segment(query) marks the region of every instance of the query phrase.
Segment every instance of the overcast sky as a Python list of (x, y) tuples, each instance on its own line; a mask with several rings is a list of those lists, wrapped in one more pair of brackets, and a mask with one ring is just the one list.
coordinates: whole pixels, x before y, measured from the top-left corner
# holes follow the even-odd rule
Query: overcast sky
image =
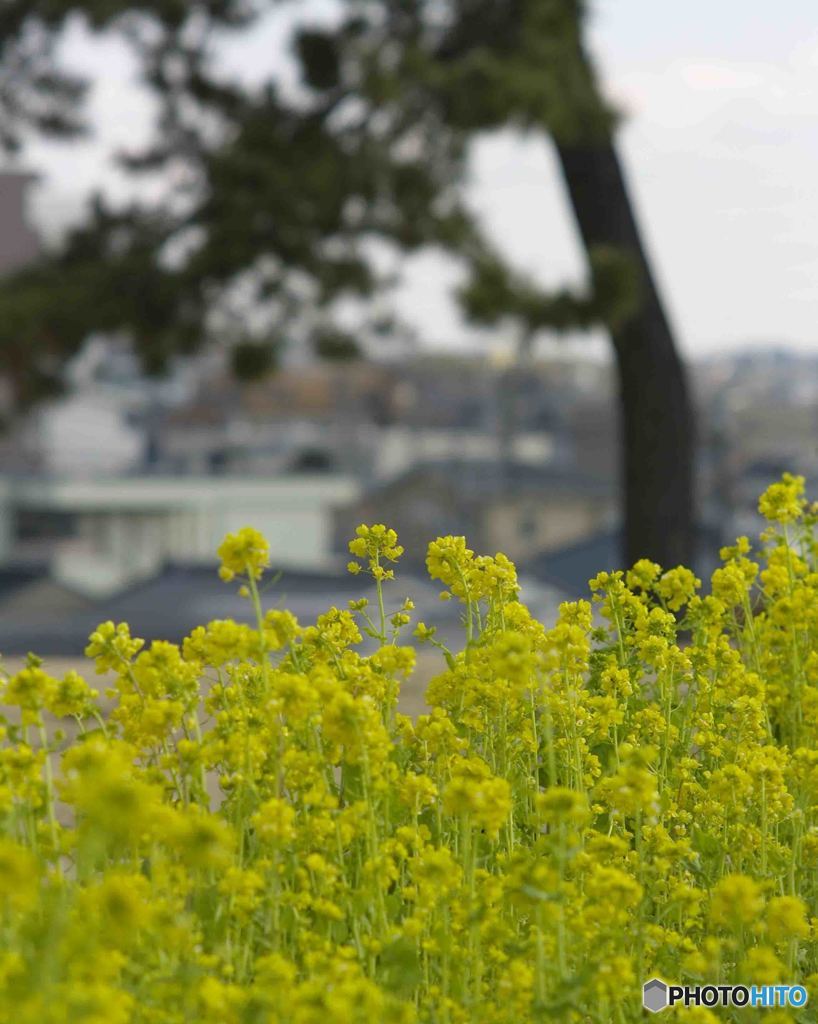
[[(654, 0), (596, 0), (591, 39), (608, 92), (628, 114), (619, 140), (644, 230), (681, 343), (688, 353), (698, 355), (737, 345), (781, 343), (818, 351), (818, 8), (813, 0), (788, 0), (776, 6), (765, 0), (688, 0), (683, 4), (658, 3)], [(481, 216), (517, 263), (553, 285), (581, 278), (582, 262), (564, 193), (547, 143), (504, 135), (476, 145), (469, 196)], [(121, 43), (93, 40), (77, 29), (65, 45), (66, 60), (96, 77), (90, 115), (99, 128), (95, 141), (66, 144), (31, 144), (25, 162), (44, 175), (35, 197), (35, 216), (47, 231), (76, 216), (89, 192), (97, 187), (122, 196), (128, 187), (110, 166), (109, 152), (146, 136), (151, 114), (150, 101), (135, 84), (135, 67)], [(454, 278), (438, 257), (425, 257), (409, 264), (400, 304), (430, 344), (455, 343), (465, 335), (446, 292)], [(224, 57), (226, 70), (252, 78), (263, 74), (282, 37), (281, 25), (267, 25), (250, 37), (234, 41)], [(310, 0), (319, 9), (326, 0)]]

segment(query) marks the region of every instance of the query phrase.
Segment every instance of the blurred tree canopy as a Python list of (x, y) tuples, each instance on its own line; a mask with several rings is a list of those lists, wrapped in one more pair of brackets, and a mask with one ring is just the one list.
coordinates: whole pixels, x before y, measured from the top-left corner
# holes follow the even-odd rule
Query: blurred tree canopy
[[(78, 132), (82, 83), (59, 72), (53, 48), (69, 14), (83, 14), (93, 28), (116, 30), (129, 40), (162, 110), (148, 148), (120, 155), (123, 165), (162, 184), (161, 197), (115, 210), (97, 199), (86, 221), (48, 258), (0, 282), (0, 360), (21, 406), (59, 385), (61, 368), (91, 331), (126, 331), (149, 370), (160, 370), (174, 354), (192, 351), (210, 336), (231, 339), (236, 372), (245, 377), (268, 370), (283, 339), (293, 338), (331, 359), (354, 353), (356, 342), (333, 315), (344, 300), (370, 298), (390, 285), (375, 243), (403, 252), (437, 245), (469, 268), (460, 296), (465, 313), (477, 323), (510, 322), (527, 339), (544, 329), (563, 331), (603, 323), (611, 333), (620, 376), (627, 553), (671, 564), (690, 558), (692, 510), (692, 436), (685, 378), (641, 242), (613, 141), (617, 117), (604, 101), (582, 40), (586, 6), (579, 0), (338, 0), (338, 17), (329, 25), (312, 20), (310, 3), (299, 4), (292, 42), (300, 77), (297, 89), (282, 84), (277, 66), (257, 88), (242, 87), (219, 72), (216, 54), (224, 34), (293, 7), (284, 0), (148, 0), (140, 3), (123, 0), (11, 0), (0, 9), (0, 141), (9, 148), (28, 130)], [(469, 143), (476, 135), (508, 126), (552, 137), (588, 257), (588, 287), (549, 293), (507, 263), (461, 198)]]

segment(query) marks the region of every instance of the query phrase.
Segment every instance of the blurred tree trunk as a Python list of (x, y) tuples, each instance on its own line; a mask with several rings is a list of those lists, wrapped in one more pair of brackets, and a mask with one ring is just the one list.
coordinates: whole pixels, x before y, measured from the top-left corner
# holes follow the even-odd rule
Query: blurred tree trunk
[(694, 500), (693, 488), (694, 424), (686, 376), (639, 233), (620, 162), (610, 133), (600, 138), (556, 142), (560, 163), (584, 246), (590, 252), (597, 246), (612, 246), (630, 255), (638, 271), (639, 297), (636, 311), (610, 330), (618, 368), (625, 533), (625, 557), (628, 564), (646, 556), (666, 567), (692, 563)]

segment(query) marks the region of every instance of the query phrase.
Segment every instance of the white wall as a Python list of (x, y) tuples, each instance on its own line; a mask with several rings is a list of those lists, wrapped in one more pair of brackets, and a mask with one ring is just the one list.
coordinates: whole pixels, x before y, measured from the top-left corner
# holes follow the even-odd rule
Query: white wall
[(259, 529), (270, 542), (272, 566), (317, 569), (328, 568), (335, 561), (331, 547), (333, 510), (358, 498), (358, 484), (349, 477), (305, 474), (284, 476), (266, 480), (220, 477), (189, 478), (101, 478), (82, 481), (37, 479), (0, 482), (0, 555), (2, 559), (3, 494), (8, 508), (69, 511), (78, 517), (78, 536), (55, 551), (52, 569), (61, 580), (89, 593), (104, 594), (155, 573), (167, 560), (216, 565), (216, 550), (224, 535), (249, 525)]

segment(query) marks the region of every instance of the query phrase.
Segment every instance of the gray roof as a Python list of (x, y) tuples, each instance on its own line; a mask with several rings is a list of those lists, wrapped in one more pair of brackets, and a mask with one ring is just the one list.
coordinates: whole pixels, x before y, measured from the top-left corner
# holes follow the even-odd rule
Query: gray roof
[[(587, 538), (554, 551), (541, 554), (528, 562), (526, 568), (534, 579), (553, 586), (572, 598), (589, 598), (588, 582), (600, 572), (626, 568), (622, 530), (617, 529), (596, 532)], [(695, 532), (695, 548), (692, 568), (705, 584), (705, 590), (713, 569), (718, 565), (718, 552), (721, 540), (716, 531), (704, 525), (699, 525)]]
[[(90, 634), (101, 621), (109, 620), (129, 622), (133, 634), (149, 640), (160, 639), (177, 642), (199, 625), (215, 619), (231, 618), (251, 623), (253, 615), (248, 601), (237, 596), (237, 586), (221, 582), (212, 568), (171, 565), (155, 577), (82, 609), (67, 614), (55, 611), (49, 614), (15, 609), (13, 596), (6, 601), (0, 624), (0, 653), (11, 657), (32, 651), (45, 656), (80, 657)], [(265, 608), (279, 607), (291, 610), (306, 625), (332, 605), (346, 609), (349, 599), (364, 596), (374, 600), (373, 588), (365, 577), (285, 572), (268, 584), (262, 597)], [(454, 637), (459, 631), (459, 605), (439, 601), (440, 586), (424, 579), (398, 574), (398, 580), (385, 586), (387, 610), (394, 610), (406, 596), (412, 596), (416, 606), (415, 618), (440, 625), (443, 635)]]
[(620, 530), (613, 529), (598, 532), (580, 541), (538, 556), (531, 560), (527, 567), (532, 576), (538, 580), (549, 583), (574, 598), (589, 597), (588, 581), (602, 571), (613, 571), (624, 567), (624, 559), (622, 555), (622, 535)]
[(512, 492), (545, 495), (580, 495), (601, 499), (613, 496), (609, 481), (560, 465), (538, 465), (525, 462), (504, 462), (491, 458), (475, 460), (428, 460), (417, 463), (405, 472), (385, 483), (377, 485), (372, 494), (435, 478), (445, 483), (467, 498), (484, 498)]

